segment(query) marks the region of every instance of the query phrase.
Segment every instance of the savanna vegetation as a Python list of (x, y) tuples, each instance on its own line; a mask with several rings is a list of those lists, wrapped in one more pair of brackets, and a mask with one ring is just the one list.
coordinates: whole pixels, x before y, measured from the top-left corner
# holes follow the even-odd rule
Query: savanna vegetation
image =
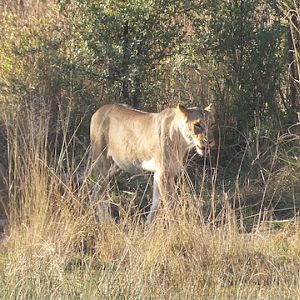
[[(300, 299), (300, 231), (299, 227), (300, 189), (300, 128), (296, 115), (300, 108), (300, 3), (295, 0), (242, 0), (220, 1), (139, 0), (135, 1), (83, 0), (0, 0), (0, 220), (4, 219), (0, 244), (0, 299)], [(203, 159), (190, 154), (187, 160), (187, 171), (178, 180), (178, 204), (170, 211), (161, 207), (152, 225), (145, 226), (144, 221), (151, 195), (150, 174), (129, 177), (121, 173), (115, 178), (107, 195), (112, 205), (113, 221), (98, 222), (90, 195), (92, 183), (88, 158), (90, 116), (100, 105), (112, 102), (123, 102), (147, 111), (157, 111), (180, 102), (188, 106), (214, 104), (217, 111), (218, 129), (216, 133), (218, 145), (208, 158)]]

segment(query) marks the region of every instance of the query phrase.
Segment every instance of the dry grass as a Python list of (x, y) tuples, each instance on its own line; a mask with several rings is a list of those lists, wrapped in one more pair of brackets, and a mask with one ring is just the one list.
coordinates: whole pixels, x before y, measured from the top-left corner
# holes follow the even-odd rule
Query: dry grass
[[(296, 217), (288, 221), (274, 223), (265, 211), (259, 211), (250, 231), (245, 231), (246, 216), (241, 213), (242, 207), (231, 204), (249, 193), (249, 187), (237, 180), (233, 191), (218, 190), (218, 180), (200, 177), (201, 198), (185, 183), (181, 190), (178, 207), (167, 213), (162, 208), (152, 225), (145, 227), (134, 202), (136, 194), (110, 192), (111, 199), (132, 202), (131, 211), (136, 211), (136, 215), (123, 211), (118, 222), (110, 221), (98, 223), (95, 219), (94, 210), (88, 202), (89, 194), (88, 182), (84, 182), (78, 190), (74, 191), (73, 178), (78, 169), (73, 151), (73, 136), (68, 141), (66, 133), (60, 148), (51, 158), (47, 147), (49, 126), (47, 113), (37, 116), (29, 109), (22, 117), (16, 115), (6, 122), (9, 148), (10, 206), (9, 223), (5, 230), (0, 246), (0, 294), (3, 299), (143, 299), (298, 299), (300, 292), (300, 243), (299, 224)], [(280, 181), (292, 177), (288, 171), (297, 166), (287, 162), (279, 168), (270, 168), (270, 176), (264, 182), (260, 179), (260, 190), (254, 188), (255, 197), (266, 199), (276, 191), (281, 191), (274, 179), (279, 170), (286, 171)], [(205, 214), (205, 206), (198, 203), (210, 203), (213, 213)], [(281, 136), (277, 143), (284, 150), (286, 138)], [(283, 150), (276, 149), (277, 158), (284, 154)], [(269, 188), (273, 183), (277, 189)], [(207, 172), (202, 175), (209, 177)]]

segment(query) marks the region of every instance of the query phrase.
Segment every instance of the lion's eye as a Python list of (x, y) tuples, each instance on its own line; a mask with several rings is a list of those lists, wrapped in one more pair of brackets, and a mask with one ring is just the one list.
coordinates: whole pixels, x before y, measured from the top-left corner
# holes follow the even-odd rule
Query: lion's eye
[(204, 132), (202, 131), (204, 130), (202, 125), (199, 123), (195, 123), (194, 126), (194, 130), (196, 133), (200, 132)]

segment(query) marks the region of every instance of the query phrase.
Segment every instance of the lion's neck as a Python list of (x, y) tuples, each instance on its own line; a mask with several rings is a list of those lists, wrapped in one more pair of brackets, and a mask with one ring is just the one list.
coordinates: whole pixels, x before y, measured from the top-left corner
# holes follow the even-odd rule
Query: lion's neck
[(191, 147), (191, 143), (186, 133), (184, 125), (182, 121), (177, 119), (178, 118), (174, 118), (173, 122), (171, 123), (170, 130), (170, 137), (173, 142), (174, 143), (171, 144), (176, 145), (174, 150), (176, 151), (176, 154), (179, 160), (182, 161), (187, 153), (190, 149)]

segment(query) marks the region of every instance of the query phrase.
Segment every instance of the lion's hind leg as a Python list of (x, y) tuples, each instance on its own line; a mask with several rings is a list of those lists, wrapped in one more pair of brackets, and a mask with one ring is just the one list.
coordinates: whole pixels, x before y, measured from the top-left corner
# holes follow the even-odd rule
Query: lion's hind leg
[(110, 210), (110, 201), (106, 198), (107, 187), (109, 186), (110, 178), (116, 173), (117, 169), (116, 165), (112, 160), (102, 153), (94, 162), (92, 168), (92, 176), (93, 184), (91, 196), (91, 206), (95, 207), (96, 213), (96, 218), (99, 220), (111, 219)]

